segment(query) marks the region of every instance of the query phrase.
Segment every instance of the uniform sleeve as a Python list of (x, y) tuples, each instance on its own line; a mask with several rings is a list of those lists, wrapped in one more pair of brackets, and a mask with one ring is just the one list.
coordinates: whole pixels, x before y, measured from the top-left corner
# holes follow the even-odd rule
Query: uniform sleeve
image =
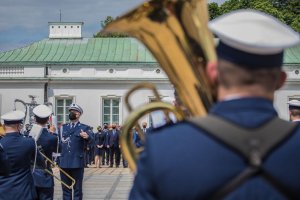
[(4, 150), (3, 149), (2, 145), (0, 143), (0, 175), (8, 175), (10, 171), (10, 165), (9, 160)]
[(154, 177), (152, 173), (154, 169), (153, 168), (151, 164), (150, 154), (146, 147), (145, 150), (140, 154), (140, 158), (137, 163), (137, 173), (134, 180), (133, 186), (130, 193), (129, 198), (131, 200), (136, 200), (140, 199), (147, 200), (151, 200), (158, 199), (155, 195), (155, 185), (153, 179)]

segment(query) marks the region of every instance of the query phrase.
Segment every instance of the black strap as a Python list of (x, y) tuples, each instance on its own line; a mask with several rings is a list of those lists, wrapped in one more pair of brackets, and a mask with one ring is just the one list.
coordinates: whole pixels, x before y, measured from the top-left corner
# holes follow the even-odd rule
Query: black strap
[(284, 187), (269, 174), (262, 170), (262, 160), (285, 139), (293, 132), (297, 125), (296, 123), (290, 123), (276, 117), (259, 128), (244, 128), (213, 115), (207, 115), (209, 116), (198, 118), (191, 118), (189, 122), (204, 130), (218, 140), (230, 147), (234, 149), (249, 161), (249, 166), (214, 194), (213, 197), (209, 198), (214, 200), (223, 198), (239, 186), (249, 178), (259, 173), (262, 173), (263, 177), (267, 180), (279, 191), (289, 198), (294, 195)]
[(256, 166), (260, 166), (262, 160), (266, 155), (292, 132), (296, 126), (296, 123), (291, 123), (278, 118), (278, 117), (273, 118), (272, 120), (258, 128), (245, 128), (237, 125), (213, 115), (209, 115), (201, 118), (193, 118), (188, 120), (193, 124), (203, 129), (216, 138), (227, 145), (234, 149), (238, 152), (242, 154), (248, 161), (249, 159), (251, 165)]

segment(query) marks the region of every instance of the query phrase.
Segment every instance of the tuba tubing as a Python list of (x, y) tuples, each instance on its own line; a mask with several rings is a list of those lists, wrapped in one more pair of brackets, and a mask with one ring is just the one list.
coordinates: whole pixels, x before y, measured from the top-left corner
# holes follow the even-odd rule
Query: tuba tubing
[[(104, 28), (103, 32), (123, 32), (136, 38), (142, 42), (151, 52), (167, 75), (170, 81), (173, 85), (181, 102), (188, 112), (189, 116), (201, 116), (206, 115), (208, 110), (213, 103), (216, 96), (214, 89), (205, 75), (205, 67), (208, 62), (216, 62), (216, 56), (213, 37), (208, 28), (208, 9), (206, 0), (152, 0), (146, 2), (109, 24)], [(136, 170), (135, 162), (138, 156), (135, 151), (131, 149), (132, 143), (130, 136), (131, 129), (138, 121), (137, 116), (141, 116), (148, 112), (141, 108), (132, 112), (124, 124), (123, 131), (123, 137), (121, 137), (122, 150), (129, 163), (130, 169)], [(162, 109), (169, 110), (163, 106), (156, 106)], [(171, 112), (177, 112), (172, 107)], [(128, 145), (131, 150), (125, 150)], [(149, 109), (157, 110), (150, 106)], [(136, 120), (134, 123), (132, 119)]]

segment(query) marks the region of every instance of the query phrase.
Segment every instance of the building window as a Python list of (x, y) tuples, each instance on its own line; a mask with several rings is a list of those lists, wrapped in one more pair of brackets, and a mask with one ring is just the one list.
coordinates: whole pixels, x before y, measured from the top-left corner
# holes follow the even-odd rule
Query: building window
[(120, 108), (120, 99), (118, 98), (107, 98), (103, 99), (103, 117), (102, 115), (103, 123), (113, 124), (111, 123), (119, 124)]
[(69, 112), (68, 110), (69, 104), (70, 106), (73, 101), (73, 98), (71, 97), (67, 98), (57, 98), (56, 101), (56, 114), (58, 123), (60, 123), (60, 124), (69, 122), (69, 116), (68, 118)]

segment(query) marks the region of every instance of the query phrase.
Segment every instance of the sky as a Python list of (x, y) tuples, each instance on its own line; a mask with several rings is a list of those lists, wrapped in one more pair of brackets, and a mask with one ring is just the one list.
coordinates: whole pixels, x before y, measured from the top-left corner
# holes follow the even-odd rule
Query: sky
[[(83, 29), (83, 37), (91, 37), (101, 29), (101, 21), (105, 20), (107, 16), (115, 17), (120, 16), (136, 6), (145, 1), (143, 0), (0, 0), (0, 52), (8, 51), (14, 49), (27, 46), (34, 42), (44, 39), (48, 37), (48, 22), (59, 22), (60, 18), (60, 9), (61, 11), (62, 22), (84, 22)], [(208, 2), (217, 2), (219, 4), (225, 0), (208, 0)]]

